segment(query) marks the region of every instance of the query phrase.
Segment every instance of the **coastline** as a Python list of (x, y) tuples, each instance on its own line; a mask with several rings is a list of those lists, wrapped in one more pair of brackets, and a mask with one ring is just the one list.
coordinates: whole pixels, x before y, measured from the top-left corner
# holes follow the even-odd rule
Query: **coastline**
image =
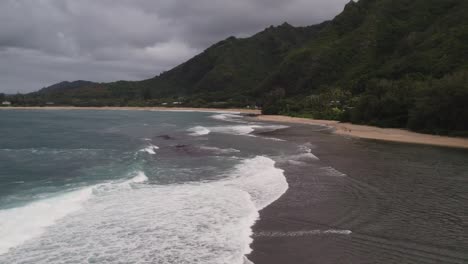
[(357, 125), (349, 123), (340, 123), (339, 121), (321, 120), (283, 116), (264, 115), (260, 115), (255, 118), (260, 121), (276, 122), (325, 126), (332, 129), (335, 134), (360, 138), (367, 139), (393, 142), (414, 144), (427, 145), (446, 147), (468, 149), (468, 139), (417, 133), (402, 129), (384, 128), (362, 125)]
[(425, 134), (409, 131), (404, 129), (388, 128), (382, 128), (364, 125), (359, 125), (330, 120), (322, 120), (303, 118), (275, 115), (262, 115), (261, 110), (253, 109), (231, 108), (204, 108), (182, 107), (85, 107), (63, 106), (48, 106), (44, 107), (0, 107), (0, 110), (114, 110), (137, 111), (181, 111), (202, 112), (225, 113), (238, 113), (255, 115), (254, 119), (260, 121), (308, 125), (317, 125), (326, 127), (331, 129), (335, 134), (345, 136), (365, 139), (412, 144), (427, 145), (444, 147), (468, 149), (468, 138), (462, 138)]
[(236, 112), (241, 113), (258, 115), (262, 112), (260, 110), (252, 109), (230, 108), (202, 108), (180, 107), (85, 107), (63, 106), (47, 106), (45, 107), (0, 107), (0, 110), (115, 110), (138, 111), (181, 111), (204, 112)]
[[(460, 180), (460, 173), (465, 173), (467, 149), (442, 148), (426, 145), (404, 144), (389, 144), (384, 141), (363, 141), (331, 133), (332, 129), (292, 122), (289, 128), (268, 132), (263, 135), (284, 140), (310, 149), (317, 160), (300, 159), (301, 162), (279, 161), (276, 166), (284, 171), (289, 187), (283, 196), (259, 212), (260, 218), (252, 228), (253, 234), (252, 252), (246, 257), (255, 264), (309, 263), (325, 264), (346, 263), (465, 263), (468, 257), (464, 250), (466, 243), (455, 239), (460, 228), (456, 222), (448, 224), (445, 213), (452, 214), (464, 205), (464, 200), (450, 200), (454, 193), (462, 192), (464, 186)], [(427, 190), (444, 189), (437, 196), (429, 195)], [(450, 201), (447, 208), (444, 201)]]
[[(252, 252), (246, 255), (252, 262), (246, 260), (245, 264), (321, 263), (417, 263), (426, 261), (433, 263), (464, 263), (468, 256), (464, 251), (466, 245), (458, 239), (459, 221), (453, 221), (466, 202), (464, 196), (457, 198), (457, 194), (464, 194), (463, 176), (467, 170), (466, 157), (468, 149), (454, 149), (406, 144), (391, 144), (379, 141), (360, 140), (332, 133), (334, 128), (331, 124), (339, 122), (306, 119), (307, 123), (292, 123), (286, 128), (257, 133), (271, 139), (285, 140), (272, 144), (268, 141), (256, 145), (257, 137), (247, 137), (247, 149), (256, 149), (263, 154), (267, 146), (281, 151), (279, 156), (270, 155), (275, 161), (275, 168), (283, 170), (290, 188), (281, 197), (259, 211), (259, 218), (249, 233)], [(160, 140), (162, 155), (167, 147), (173, 148), (168, 157), (179, 159), (178, 145), (163, 138), (157, 137), (159, 133), (150, 128), (150, 133)], [(253, 167), (264, 175), (273, 176), (268, 167), (262, 169), (256, 159)], [(192, 111), (192, 109), (169, 108), (160, 111)], [(230, 146), (241, 146), (242, 141), (237, 142), (229, 140)], [(289, 154), (289, 145), (298, 150)], [(218, 111), (229, 113), (224, 110), (205, 109), (209, 112)], [(115, 112), (107, 111), (106, 115), (112, 117)], [(198, 152), (188, 153), (189, 159)], [(94, 113), (81, 112), (83, 116)], [(245, 175), (245, 171), (241, 170), (239, 175)], [(118, 108), (115, 110), (136, 110)], [(445, 208), (445, 201), (450, 205)], [(54, 125), (48, 126), (56, 130)], [(152, 110), (145, 108), (139, 110)]]

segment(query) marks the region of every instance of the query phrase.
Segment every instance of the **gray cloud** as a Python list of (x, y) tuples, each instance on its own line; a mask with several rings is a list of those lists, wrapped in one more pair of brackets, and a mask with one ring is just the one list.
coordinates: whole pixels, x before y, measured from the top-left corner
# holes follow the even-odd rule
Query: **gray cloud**
[(276, 25), (286, 21), (297, 26), (314, 24), (331, 18), (342, 10), (347, 0), (155, 0), (5, 0), (0, 2), (0, 93), (29, 92), (60, 81), (82, 79), (94, 81), (137, 80), (151, 77), (183, 62), (212, 44), (229, 36), (247, 36), (271, 25)]

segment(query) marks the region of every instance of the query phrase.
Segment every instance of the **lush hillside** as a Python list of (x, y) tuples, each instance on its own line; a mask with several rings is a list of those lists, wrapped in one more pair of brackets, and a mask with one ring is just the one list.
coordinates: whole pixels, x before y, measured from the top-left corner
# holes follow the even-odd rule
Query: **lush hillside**
[[(468, 2), (460, 0), (362, 0), (357, 3), (352, 2), (347, 5), (344, 11), (321, 31), (318, 37), (301, 49), (291, 53), (277, 72), (269, 76), (259, 88), (259, 94), (267, 93), (272, 88), (278, 89), (273, 97), (284, 94), (284, 98), (292, 98), (291, 102), (296, 102), (305, 95), (312, 95), (306, 100), (300, 100), (302, 104), (291, 103), (288, 110), (288, 100), (281, 100), (283, 105), (278, 110), (278, 101), (272, 99), (273, 108), (272, 112), (294, 112), (298, 114), (310, 114), (315, 117), (350, 119), (354, 122), (396, 127), (409, 127), (414, 129), (441, 132), (445, 130), (468, 130), (467, 108), (460, 104), (461, 98), (468, 99), (467, 71), (468, 67)], [(423, 106), (424, 102), (429, 102), (436, 90), (440, 97), (433, 97), (431, 105)], [(421, 121), (422, 115), (426, 121)]]
[(231, 37), (218, 43), (187, 62), (155, 78), (141, 83), (151, 90), (154, 97), (174, 96), (191, 97), (192, 101), (196, 100), (205, 102), (223, 101), (241, 105), (246, 104), (252, 99), (251, 95), (254, 90), (270, 73), (276, 69), (291, 50), (298, 48), (309, 39), (313, 38), (316, 33), (323, 26), (318, 26), (303, 28), (295, 28), (286, 23), (278, 27), (271, 27), (247, 39), (238, 39)]
[(32, 104), (48, 102), (59, 104), (86, 105), (157, 105), (179, 101), (192, 106), (208, 106), (212, 105), (220, 107), (254, 105), (260, 103), (259, 99), (253, 97), (254, 91), (271, 72), (275, 71), (290, 51), (299, 48), (306, 42), (311, 39), (323, 28), (325, 24), (307, 27), (296, 28), (284, 22), (281, 26), (269, 28), (249, 38), (241, 39), (231, 37), (208, 48), (202, 53), (173, 69), (153, 78), (137, 82), (120, 81), (111, 83), (96, 83), (79, 81), (75, 82), (62, 82), (40, 90), (25, 97), (19, 96), (18, 100), (25, 104)]
[(406, 127), (416, 130), (437, 133), (464, 134), (468, 128), (468, 72), (468, 0), (361, 0), (347, 4), (343, 12), (331, 21), (316, 26), (296, 28), (286, 24), (269, 28), (249, 38), (239, 39), (232, 37), (218, 43), (187, 62), (154, 78), (140, 82), (90, 83), (63, 83), (26, 96), (17, 96), (16, 102), (26, 104), (35, 104), (51, 100), (60, 104), (89, 105), (156, 105), (166, 102), (179, 101), (192, 106), (243, 106), (256, 104), (262, 106), (265, 113), (297, 115), (319, 118), (347, 120), (352, 122), (394, 127)]

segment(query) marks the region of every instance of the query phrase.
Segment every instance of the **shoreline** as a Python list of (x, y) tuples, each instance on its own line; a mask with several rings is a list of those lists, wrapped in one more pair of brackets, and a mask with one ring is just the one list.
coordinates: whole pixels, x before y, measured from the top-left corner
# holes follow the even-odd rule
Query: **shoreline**
[(222, 112), (229, 113), (237, 112), (239, 113), (259, 115), (262, 111), (254, 109), (230, 108), (204, 108), (182, 107), (86, 107), (64, 106), (54, 106), (38, 107), (30, 106), (28, 107), (0, 107), (0, 110), (114, 110), (137, 111), (176, 111), (199, 112), (211, 112), (218, 113)]
[[(289, 187), (283, 196), (259, 212), (259, 219), (252, 228), (253, 232), (252, 252), (246, 257), (255, 264), (313, 263), (327, 264), (348, 263), (417, 263), (429, 260), (435, 263), (465, 263), (468, 259), (463, 242), (456, 240), (459, 225), (456, 221), (447, 224), (446, 214), (456, 213), (465, 203), (463, 199), (452, 201), (453, 194), (463, 192), (464, 186), (459, 174), (466, 172), (466, 158), (468, 153), (466, 149), (435, 148), (412, 144), (386, 144), (381, 141), (360, 141), (330, 133), (329, 129), (321, 130), (309, 125), (310, 121), (304, 124), (291, 123), (289, 128), (269, 132), (267, 136), (281, 139), (299, 146), (306, 146), (318, 159), (299, 159), (295, 155), (278, 162), (277, 166), (284, 171)], [(434, 197), (431, 190), (444, 190)], [(438, 227), (442, 231), (433, 233)], [(445, 201), (451, 206), (446, 208)], [(449, 230), (454, 230), (452, 237)], [(323, 121), (322, 126), (329, 122)]]
[(468, 149), (468, 138), (461, 138), (418, 133), (403, 129), (391, 128), (382, 128), (365, 125), (359, 125), (330, 120), (322, 120), (275, 115), (262, 115), (261, 110), (253, 109), (231, 108), (205, 108), (183, 107), (85, 107), (63, 106), (54, 106), (36, 107), (30, 106), (28, 107), (0, 107), (0, 110), (114, 110), (137, 111), (176, 111), (220, 113), (238, 113), (254, 115), (253, 119), (260, 121), (312, 125), (320, 125), (332, 129), (334, 134), (364, 139), (401, 143), (425, 145), (464, 149)]
[(318, 125), (325, 126), (332, 129), (335, 134), (344, 136), (348, 136), (365, 139), (402, 143), (425, 145), (456, 148), (468, 149), (468, 139), (418, 133), (402, 129), (372, 127), (374, 126), (359, 125), (348, 123), (341, 123), (338, 121), (309, 119), (285, 116), (260, 115), (254, 118), (260, 121), (274, 122), (291, 123), (295, 124)]

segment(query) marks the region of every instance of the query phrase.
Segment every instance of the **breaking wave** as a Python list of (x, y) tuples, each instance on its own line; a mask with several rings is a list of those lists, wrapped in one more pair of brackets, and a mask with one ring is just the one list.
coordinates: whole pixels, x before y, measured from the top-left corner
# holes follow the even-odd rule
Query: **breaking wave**
[(32, 203), (23, 207), (0, 211), (0, 237), (9, 239), (2, 239), (0, 259), (1, 263), (25, 262), (36, 263), (113, 263), (117, 262), (134, 263), (170, 263), (239, 264), (247, 262), (245, 255), (251, 252), (252, 232), (251, 228), (259, 216), (258, 211), (265, 207), (280, 197), (287, 190), (288, 185), (282, 170), (275, 167), (275, 162), (267, 157), (260, 156), (244, 160), (232, 169), (221, 181), (166, 185), (140, 184), (149, 180), (143, 172), (135, 172), (129, 180), (105, 183), (59, 195), (53, 198)]
[[(61, 219), (70, 214), (78, 211), (82, 209), (87, 201), (92, 197), (94, 193), (105, 185), (111, 186), (114, 184), (111, 183), (107, 184), (101, 184), (94, 186), (68, 192), (49, 198), (33, 202), (24, 206), (4, 210), (0, 210), (0, 255), (5, 253), (11, 248), (19, 245), (29, 240), (40, 236), (44, 233), (46, 228), (54, 224)], [(135, 177), (127, 181), (118, 184), (114, 183), (115, 186), (129, 185), (131, 183), (142, 183), (148, 179), (144, 173), (140, 171), (136, 173)]]
[(212, 131), (207, 128), (202, 126), (198, 126), (188, 129), (189, 132), (193, 132), (189, 134), (191, 135), (194, 136), (201, 136), (210, 134), (211, 132)]
[(207, 135), (211, 133), (216, 133), (236, 135), (249, 135), (254, 132), (260, 132), (258, 133), (266, 132), (270, 132), (281, 129), (287, 128), (287, 126), (277, 125), (236, 125), (232, 126), (220, 126), (210, 127), (198, 126), (188, 129), (188, 132), (193, 132), (189, 135), (196, 136), (200, 136)]
[(246, 123), (246, 121), (242, 120), (242, 115), (238, 114), (226, 113), (222, 113), (220, 114), (212, 115), (211, 118), (222, 121), (238, 123)]
[(150, 145), (138, 151), (141, 152), (145, 152), (151, 155), (155, 155), (156, 154), (156, 150), (160, 149), (159, 148), (159, 147), (155, 145), (149, 144)]

